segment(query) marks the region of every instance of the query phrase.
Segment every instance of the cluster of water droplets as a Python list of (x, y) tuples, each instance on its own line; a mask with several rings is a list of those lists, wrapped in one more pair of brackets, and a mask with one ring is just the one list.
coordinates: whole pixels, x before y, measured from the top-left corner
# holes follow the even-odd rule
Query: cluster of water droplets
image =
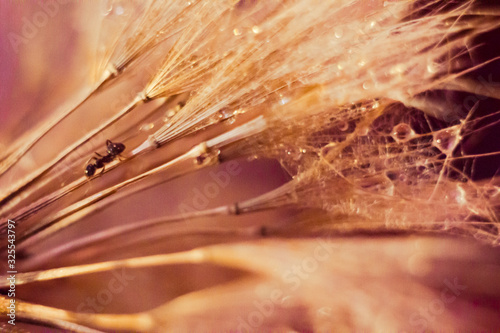
[[(414, 110), (411, 116), (400, 116), (411, 112), (401, 106), (405, 112), (401, 113), (382, 112), (370, 123), (365, 121), (369, 110), (373, 110), (373, 105), (365, 103), (357, 103), (345, 113), (338, 110), (324, 124), (324, 130), (310, 134), (310, 140), (306, 150), (304, 144), (293, 147), (289, 145), (281, 145), (282, 153), (282, 160), (287, 162), (287, 170), (293, 170), (288, 165), (300, 164), (305, 152), (316, 156), (316, 181), (310, 183), (318, 187), (315, 191), (305, 186), (301, 189), (304, 201), (335, 213), (339, 212), (372, 215), (382, 214), (385, 222), (410, 223), (418, 210), (422, 209), (422, 215), (453, 227), (455, 222), (473, 215), (473, 211), (479, 212), (481, 216), (489, 214), (477, 207), (482, 207), (478, 198), (486, 196), (478, 191), (467, 175), (455, 169), (452, 160), (462, 138), (463, 124), (436, 129), (425, 122), (426, 116), (420, 111)], [(490, 195), (498, 196), (498, 188), (493, 186)], [(360, 114), (365, 116), (346, 118), (346, 114)], [(412, 202), (413, 207), (402, 213), (403, 206), (407, 206)], [(462, 174), (456, 177), (450, 172)], [(376, 109), (381, 106), (377, 100)], [(387, 210), (381, 209), (387, 206)]]

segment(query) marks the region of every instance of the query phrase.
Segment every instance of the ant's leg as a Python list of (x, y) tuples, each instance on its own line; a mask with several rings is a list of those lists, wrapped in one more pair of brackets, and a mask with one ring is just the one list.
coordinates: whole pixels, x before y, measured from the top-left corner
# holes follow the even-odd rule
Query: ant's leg
[(95, 157), (92, 157), (84, 164), (87, 165), (91, 162), (89, 161), (95, 161), (99, 160)]
[[(97, 161), (100, 159), (98, 158), (94, 156), (95, 157), (92, 157), (85, 163), (86, 165), (89, 164), (90, 161)], [(100, 153), (95, 152), (95, 154), (101, 158), (102, 158), (102, 155), (98, 154)]]
[(101, 172), (99, 174), (100, 177), (104, 172), (105, 168), (105, 165), (103, 165)]

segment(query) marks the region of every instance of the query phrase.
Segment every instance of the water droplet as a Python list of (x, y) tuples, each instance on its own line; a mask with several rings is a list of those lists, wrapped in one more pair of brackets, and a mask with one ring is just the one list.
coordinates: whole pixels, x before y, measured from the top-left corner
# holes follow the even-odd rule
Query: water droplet
[(198, 165), (202, 165), (208, 157), (208, 154), (205, 153), (200, 155), (195, 158), (195, 164)]
[(171, 118), (172, 117), (176, 114), (176, 111), (174, 110), (169, 110), (167, 113), (167, 117)]
[(335, 156), (336, 157), (337, 156), (336, 151), (336, 147), (337, 143), (333, 142), (330, 143), (322, 148), (320, 153), (321, 157), (325, 159), (327, 162), (332, 163)]
[(334, 33), (335, 37), (339, 39), (340, 38), (342, 38), (343, 34), (343, 30), (341, 28), (337, 28)]
[(446, 154), (451, 154), (457, 145), (459, 141), (458, 128), (449, 128), (434, 133), (433, 138), (433, 142), (434, 146), (438, 148), (442, 152)]
[(395, 126), (394, 126), (393, 130), (391, 134), (392, 138), (397, 142), (405, 142), (411, 139), (412, 139), (415, 134), (415, 133), (411, 127), (411, 126), (405, 123), (401, 123)]
[(120, 16), (124, 14), (125, 12), (125, 10), (123, 6), (119, 5), (117, 5), (114, 9), (114, 14), (118, 16)]
[(434, 62), (429, 62), (427, 66), (427, 71), (432, 74), (437, 73), (439, 69), (439, 64), (438, 64)]
[(364, 67), (366, 65), (366, 61), (367, 60), (363, 59), (359, 61), (358, 64), (359, 67)]
[(179, 111), (184, 107), (185, 103), (183, 102), (179, 102), (175, 107), (174, 109), (176, 113), (177, 112)]
[(364, 82), (363, 85), (363, 89), (367, 90), (371, 88), (371, 83), (367, 81), (368, 82)]
[(385, 172), (385, 176), (390, 180), (393, 181), (397, 179), (398, 179), (398, 175), (395, 171), (389, 170)]
[(219, 110), (217, 115), (220, 120), (225, 120), (233, 116), (234, 114), (234, 113), (231, 109), (227, 108), (222, 108), (224, 109)]
[(282, 106), (283, 105), (287, 104), (290, 100), (291, 99), (287, 97), (283, 97), (283, 95), (279, 102)]
[(358, 134), (361, 136), (367, 136), (369, 132), (369, 127), (365, 126), (358, 128)]
[(342, 131), (347, 131), (349, 127), (349, 126), (348, 122), (347, 122), (343, 120), (337, 122), (337, 128)]
[(261, 30), (259, 26), (253, 26), (252, 28), (252, 32), (255, 34), (257, 34), (261, 32)]
[(233, 33), (235, 36), (239, 36), (243, 33), (242, 32), (240, 29), (236, 28), (233, 29)]
[(302, 157), (302, 155), (300, 151), (292, 148), (291, 150), (290, 148), (285, 150), (286, 154), (295, 161), (297, 161), (301, 159)]
[(154, 124), (153, 123), (149, 123), (147, 124), (143, 124), (145, 125), (141, 126), (140, 130), (145, 132), (150, 130), (154, 128)]
[(457, 190), (455, 194), (455, 198), (458, 204), (463, 205), (467, 205), (466, 192), (463, 187), (459, 184), (457, 184)]
[(401, 64), (397, 64), (390, 68), (390, 74), (394, 75), (403, 74), (405, 71), (405, 65)]

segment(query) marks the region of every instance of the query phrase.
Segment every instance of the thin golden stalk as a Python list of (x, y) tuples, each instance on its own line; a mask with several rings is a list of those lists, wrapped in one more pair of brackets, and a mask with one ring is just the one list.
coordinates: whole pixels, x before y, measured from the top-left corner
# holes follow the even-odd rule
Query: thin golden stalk
[(161, 183), (193, 171), (219, 163), (219, 159), (220, 149), (226, 145), (232, 144), (236, 142), (263, 130), (266, 125), (263, 119), (259, 118), (251, 122), (243, 125), (229, 132), (197, 145), (186, 153), (153, 169), (108, 188), (100, 192), (82, 200), (44, 219), (18, 237), (22, 241), (19, 246), (20, 250), (26, 249), (32, 244), (76, 222), (89, 214), (93, 213), (108, 206), (114, 202), (132, 194), (158, 184), (157, 178), (154, 182), (141, 182), (137, 187), (128, 187), (131, 185), (150, 176), (168, 171), (167, 176), (162, 178)]

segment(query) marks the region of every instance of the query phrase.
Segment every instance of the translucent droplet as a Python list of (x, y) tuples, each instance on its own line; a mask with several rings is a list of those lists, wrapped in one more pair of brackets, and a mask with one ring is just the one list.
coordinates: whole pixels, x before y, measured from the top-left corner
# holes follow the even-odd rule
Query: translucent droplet
[(364, 82), (363, 85), (363, 89), (367, 90), (371, 88), (371, 83), (367, 81), (368, 82)]
[(224, 108), (218, 111), (218, 118), (221, 120), (225, 120), (233, 116), (235, 112), (228, 108)]
[(203, 163), (207, 160), (208, 156), (208, 154), (204, 153), (196, 157), (194, 161), (196, 165), (203, 165)]
[(451, 154), (457, 145), (459, 140), (459, 137), (457, 129), (450, 128), (446, 129), (434, 133), (433, 138), (433, 142), (434, 146), (438, 148), (442, 152), (446, 154)]
[(330, 143), (322, 148), (320, 153), (321, 157), (325, 159), (327, 162), (332, 163), (333, 159), (337, 156), (336, 149), (337, 151), (336, 147), (337, 143), (333, 142)]
[(233, 115), (243, 114), (247, 111), (243, 108), (240, 108), (236, 110), (233, 112)]
[(411, 139), (412, 139), (415, 134), (413, 130), (409, 124), (403, 123), (401, 123), (395, 126), (394, 126), (393, 130), (391, 134), (392, 138), (397, 142), (405, 142)]
[(343, 34), (343, 30), (341, 28), (337, 28), (334, 33), (335, 37), (338, 38), (342, 38)]
[(429, 62), (427, 66), (427, 71), (432, 74), (435, 73), (437, 73), (439, 69), (439, 64), (438, 64), (434, 62)]
[(342, 131), (347, 131), (349, 127), (349, 126), (348, 122), (347, 122), (343, 120), (337, 122), (337, 128)]
[(405, 72), (405, 66), (402, 64), (397, 64), (390, 68), (390, 74), (394, 75), (401, 74)]
[(463, 187), (459, 184), (457, 184), (457, 190), (455, 194), (455, 198), (458, 204), (462, 205), (466, 205), (467, 203), (466, 192)]
[(385, 172), (385, 175), (389, 180), (394, 181), (398, 179), (399, 178), (397, 173), (394, 171), (389, 170)]
[(145, 125), (141, 126), (140, 130), (145, 132), (150, 130), (154, 128), (154, 124), (153, 123), (149, 123), (147, 124), (143, 124)]
[(182, 102), (180, 102), (175, 106), (174, 111), (177, 112), (181, 110), (185, 104)]
[(287, 158), (290, 158), (296, 161), (300, 160), (302, 157), (302, 155), (299, 150), (291, 149), (292, 148), (288, 148), (284, 151)]
[(366, 65), (366, 61), (367, 60), (363, 59), (359, 61), (358, 64), (359, 67), (364, 67)]
[(287, 104), (290, 100), (290, 98), (286, 97), (282, 97), (279, 102), (282, 106), (283, 105)]
[(239, 36), (243, 33), (242, 32), (240, 29), (236, 28), (234, 30), (233, 28), (233, 33), (235, 36)]
[(114, 7), (114, 14), (118, 16), (120, 16), (124, 14), (125, 14), (125, 10), (123, 6), (122, 5), (118, 5)]
[(169, 110), (167, 113), (167, 117), (171, 118), (172, 117), (176, 114), (176, 111), (174, 110)]
[(257, 34), (261, 32), (261, 30), (259, 26), (253, 26), (252, 28), (252, 32), (255, 34)]
[(369, 132), (369, 127), (365, 126), (358, 128), (358, 131), (357, 131), (360, 136), (367, 136)]
[(302, 155), (301, 149), (296, 149), (292, 151), (291, 156), (294, 161), (298, 161), (303, 157), (303, 153)]

